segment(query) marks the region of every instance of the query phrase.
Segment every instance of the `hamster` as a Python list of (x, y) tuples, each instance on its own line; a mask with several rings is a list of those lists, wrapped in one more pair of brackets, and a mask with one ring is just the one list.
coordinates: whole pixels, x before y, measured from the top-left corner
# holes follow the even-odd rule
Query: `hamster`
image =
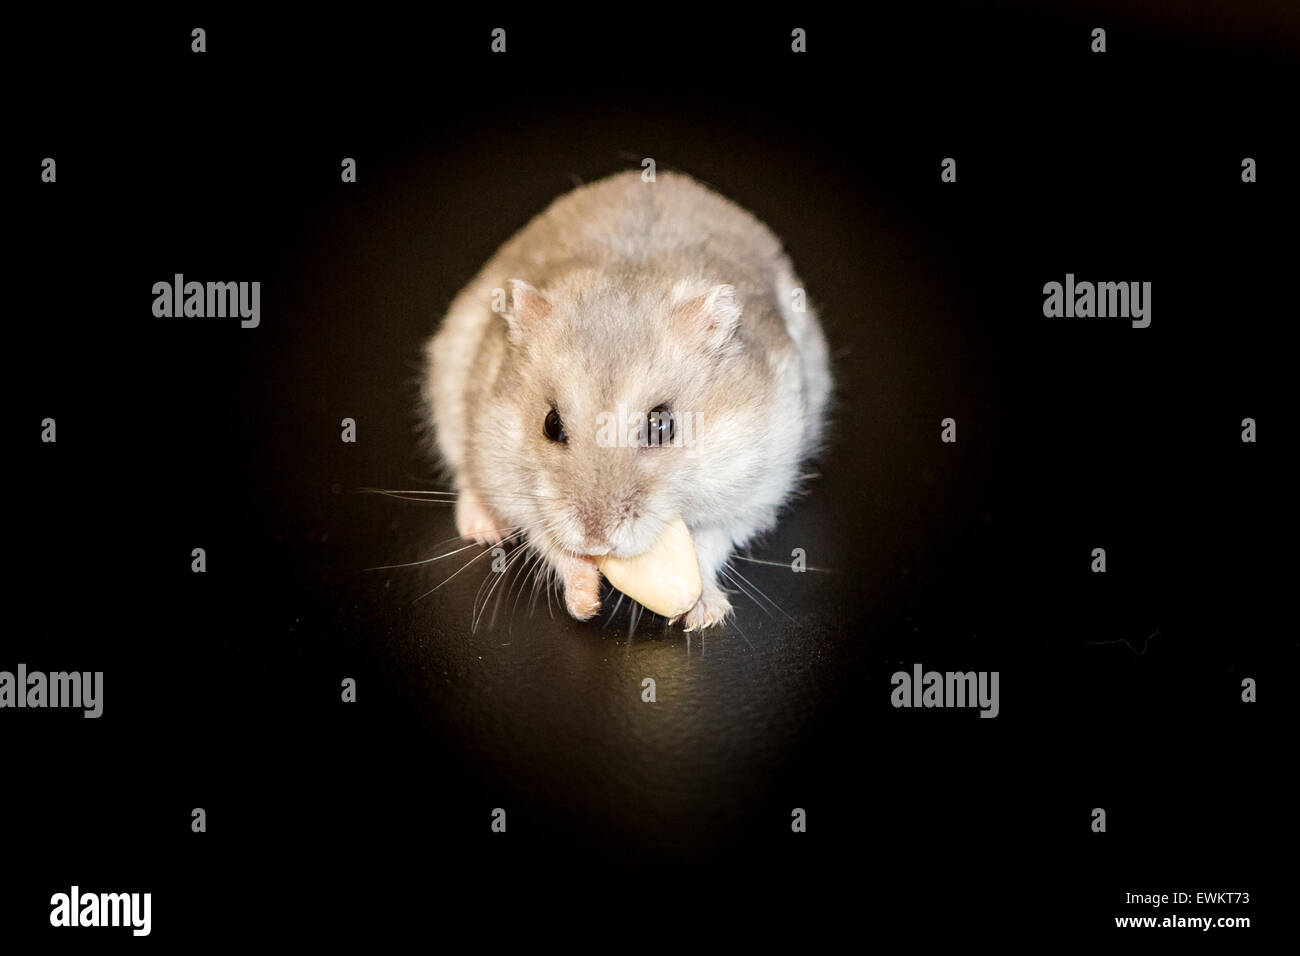
[[(695, 541), (703, 585), (698, 603), (679, 618), (687, 631), (723, 622), (733, 608), (718, 578), (732, 551), (775, 525), (780, 508), (799, 484), (801, 464), (820, 449), (832, 384), (826, 338), (777, 237), (753, 215), (685, 175), (660, 172), (653, 182), (632, 170), (577, 188), (557, 199), (506, 242), (456, 298), (426, 349), (421, 399), (436, 451), (457, 494), (455, 520), (460, 536), (490, 546), (517, 531), (559, 581), (571, 616), (586, 621), (601, 609), (598, 556), (632, 557), (647, 550), (668, 522), (681, 516)], [(615, 441), (606, 426), (619, 415), (643, 425)]]

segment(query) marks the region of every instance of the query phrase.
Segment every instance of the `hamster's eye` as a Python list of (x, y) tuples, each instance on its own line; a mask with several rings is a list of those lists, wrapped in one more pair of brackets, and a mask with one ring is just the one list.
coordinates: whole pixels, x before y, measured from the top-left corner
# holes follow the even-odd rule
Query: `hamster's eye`
[(552, 407), (544, 420), (544, 432), (549, 439), (555, 442), (562, 443), (567, 441), (567, 435), (564, 430), (562, 421), (556, 409)]
[(660, 405), (651, 411), (647, 417), (647, 433), (646, 444), (652, 447), (668, 445), (674, 437), (674, 419), (671, 410), (665, 405)]

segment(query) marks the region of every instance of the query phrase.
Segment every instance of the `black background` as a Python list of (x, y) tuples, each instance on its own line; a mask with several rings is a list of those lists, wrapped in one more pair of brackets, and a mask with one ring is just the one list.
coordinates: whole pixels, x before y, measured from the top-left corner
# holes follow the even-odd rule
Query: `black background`
[[(279, 21), (204, 11), (101, 22), (52, 16), (13, 24), (10, 182), (10, 612), (0, 669), (105, 671), (105, 714), (4, 710), (5, 933), (46, 933), (51, 893), (150, 890), (155, 940), (407, 931), (594, 935), (628, 942), (681, 920), (764, 935), (779, 920), (811, 933), (846, 919), (856, 934), (1115, 934), (1125, 892), (1250, 891), (1252, 904), (1205, 912), (1253, 917), (1233, 943), (1264, 937), (1295, 847), (1285, 772), (1292, 740), (1295, 627), (1279, 613), (1294, 571), (1284, 519), (1294, 281), (1296, 32), (1282, 8), (1142, 15), (1113, 7), (1099, 14), (931, 11), (907, 20), (747, 13), (738, 21), (628, 6), (588, 16), (302, 14)], [(407, 570), (366, 570), (450, 551), (451, 509), (362, 494), (359, 488), (436, 488), (415, 428), (420, 347), (457, 291), (516, 229), (572, 185), (638, 165), (643, 156), (693, 175), (758, 214), (783, 239), (824, 321), (838, 373), (832, 445), (809, 492), (751, 555), (782, 563), (800, 546), (817, 572), (738, 564), (775, 605), (738, 598), (735, 624), (694, 637), (621, 611), (584, 625), (507, 595), (491, 626), (469, 626), (486, 561), (422, 598), (474, 552)], [(1001, 672), (1001, 715), (892, 709), (890, 675), (913, 665)], [(153, 318), (151, 286), (179, 272), (196, 281), (262, 281), (262, 323)], [(1042, 317), (1043, 283), (1078, 279), (1152, 282), (1152, 326)], [(84, 944), (131, 939), (125, 930), (62, 930)], [(789, 53), (792, 26), (808, 29), (808, 54)], [(508, 54), (488, 52), (492, 27), (508, 29)], [(1089, 52), (1091, 27), (1108, 27), (1108, 52)], [(44, 417), (58, 420), (57, 445), (36, 440)], [(359, 183), (340, 183), (342, 157), (357, 159)], [(1242, 678), (1259, 680), (1259, 703), (1240, 702)], [(208, 53), (189, 52), (193, 26), (207, 28)], [(1258, 160), (1259, 183), (1240, 182), (1242, 157)], [(1240, 442), (1242, 417), (1258, 420), (1259, 443)], [(808, 810), (808, 833), (790, 833), (791, 808)], [(43, 157), (57, 158), (58, 183), (38, 181)], [(190, 573), (191, 548), (207, 549), (208, 573)], [(507, 809), (508, 833), (490, 833), (491, 808)], [(357, 444), (339, 441), (341, 418), (358, 420)], [(340, 703), (342, 678), (358, 680), (358, 703)], [(945, 156), (958, 159), (958, 183), (939, 182)], [(1107, 549), (1107, 574), (1089, 572), (1093, 547)], [(639, 701), (644, 676), (657, 679), (658, 703)], [(208, 833), (190, 832), (192, 808), (206, 808)], [(946, 416), (958, 420), (957, 444), (938, 440)], [(1090, 832), (1092, 808), (1107, 809), (1108, 832)]]

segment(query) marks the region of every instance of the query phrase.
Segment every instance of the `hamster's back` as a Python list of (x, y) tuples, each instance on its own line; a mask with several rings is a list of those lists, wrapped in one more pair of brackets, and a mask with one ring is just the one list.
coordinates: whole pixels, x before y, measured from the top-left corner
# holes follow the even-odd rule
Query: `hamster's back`
[(492, 290), (503, 288), (509, 278), (521, 278), (540, 288), (568, 274), (588, 270), (645, 279), (732, 284), (744, 308), (742, 319), (746, 335), (772, 354), (796, 351), (806, 426), (802, 452), (809, 453), (820, 441), (824, 408), (829, 400), (830, 380), (826, 343), (811, 307), (795, 310), (793, 303), (799, 283), (776, 235), (753, 214), (685, 175), (661, 171), (654, 182), (643, 181), (641, 171), (628, 171), (577, 188), (558, 198), (505, 243), (453, 303), (441, 329), (429, 345), (430, 374), (425, 381), (426, 397), (444, 458), (454, 471), (459, 465), (459, 447), (465, 431), (466, 388), (493, 378), (493, 370), (479, 366), (470, 373), (485, 337), (500, 323), (490, 310)]
[(543, 280), (556, 272), (577, 268), (609, 268), (617, 266), (654, 270), (686, 277), (713, 272), (739, 288), (770, 289), (774, 275), (788, 264), (777, 239), (761, 221), (739, 206), (684, 175), (660, 172), (654, 182), (645, 182), (638, 171), (628, 171), (578, 188), (557, 199), (499, 251), (504, 265), (526, 266)]

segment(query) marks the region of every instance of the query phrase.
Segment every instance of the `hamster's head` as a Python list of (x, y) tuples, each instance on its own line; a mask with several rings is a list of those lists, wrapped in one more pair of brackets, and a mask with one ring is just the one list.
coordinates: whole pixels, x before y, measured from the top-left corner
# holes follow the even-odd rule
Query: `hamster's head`
[(740, 334), (741, 304), (732, 286), (701, 281), (664, 281), (636, 275), (612, 277), (598, 273), (577, 273), (539, 289), (519, 279), (508, 282), (505, 312), (505, 352), (499, 374), (470, 428), (477, 433), (478, 481), (495, 510), (510, 524), (524, 529), (535, 548), (577, 555), (630, 557), (648, 550), (669, 520), (681, 515), (689, 525), (704, 522), (762, 474), (770, 457), (772, 435), (785, 427), (774, 409), (773, 362)]

